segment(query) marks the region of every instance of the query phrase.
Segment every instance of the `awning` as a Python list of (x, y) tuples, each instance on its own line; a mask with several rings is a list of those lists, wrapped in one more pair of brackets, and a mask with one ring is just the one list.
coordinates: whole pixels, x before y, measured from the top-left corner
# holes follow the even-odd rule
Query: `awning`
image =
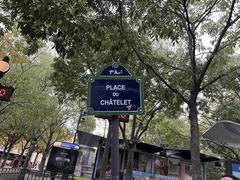
[(93, 147), (98, 147), (99, 144), (102, 137), (89, 133), (81, 131), (78, 131), (78, 142), (81, 146), (82, 145)]
[[(172, 158), (174, 158), (184, 160), (189, 160), (190, 162), (191, 158), (191, 154), (190, 150), (180, 150), (172, 149), (168, 149), (167, 152), (167, 157)], [(200, 161), (204, 163), (205, 162), (219, 161), (220, 159), (216, 157), (200, 153)]]
[(213, 142), (227, 146), (236, 148), (240, 148), (240, 124), (235, 122), (229, 121), (218, 121), (217, 123), (204, 133), (203, 137), (207, 140), (213, 141)]

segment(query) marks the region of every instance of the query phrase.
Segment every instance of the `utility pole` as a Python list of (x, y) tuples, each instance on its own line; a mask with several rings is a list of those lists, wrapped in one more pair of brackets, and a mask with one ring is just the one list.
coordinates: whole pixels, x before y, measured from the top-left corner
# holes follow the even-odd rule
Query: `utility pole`
[(82, 117), (83, 113), (83, 109), (81, 107), (80, 112), (79, 119), (78, 120), (76, 129), (74, 135), (73, 143), (75, 143), (78, 132), (78, 131)]
[(77, 142), (76, 141), (77, 136), (79, 127), (82, 119), (83, 117), (84, 111), (84, 107), (83, 102), (84, 102), (88, 99), (84, 96), (83, 95), (80, 99), (79, 105), (80, 109), (80, 113), (79, 118), (78, 120), (76, 129), (74, 135), (73, 143)]
[(113, 115), (112, 118), (111, 122), (112, 124), (112, 134), (111, 151), (111, 174), (112, 180), (119, 180), (119, 140), (118, 136), (119, 126), (119, 119), (117, 115)]

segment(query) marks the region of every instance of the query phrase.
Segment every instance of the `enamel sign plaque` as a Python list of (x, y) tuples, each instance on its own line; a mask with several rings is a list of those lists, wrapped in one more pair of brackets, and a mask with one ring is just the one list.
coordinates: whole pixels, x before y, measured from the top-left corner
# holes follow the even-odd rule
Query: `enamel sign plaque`
[(104, 68), (100, 71), (94, 76), (89, 77), (88, 82), (88, 114), (97, 115), (110, 115), (133, 114), (144, 114), (143, 97), (142, 77), (137, 77), (129, 70), (121, 64), (117, 63), (112, 63)]

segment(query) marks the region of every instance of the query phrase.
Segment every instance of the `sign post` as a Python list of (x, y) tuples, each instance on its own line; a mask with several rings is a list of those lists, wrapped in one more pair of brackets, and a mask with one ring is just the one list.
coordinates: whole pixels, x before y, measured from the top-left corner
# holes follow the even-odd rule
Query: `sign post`
[(119, 180), (119, 143), (118, 134), (119, 120), (117, 115), (113, 115), (112, 122), (112, 137), (111, 154), (111, 174), (112, 180)]
[(136, 114), (144, 114), (143, 93), (142, 78), (136, 76), (127, 68), (123, 65), (119, 63), (113, 63), (108, 65), (101, 70), (94, 76), (89, 77), (88, 82), (88, 92), (87, 113), (91, 115), (102, 116), (107, 116), (111, 115), (112, 133), (111, 156), (111, 172), (112, 180), (119, 180), (119, 141), (118, 137), (119, 117), (121, 118), (125, 115)]

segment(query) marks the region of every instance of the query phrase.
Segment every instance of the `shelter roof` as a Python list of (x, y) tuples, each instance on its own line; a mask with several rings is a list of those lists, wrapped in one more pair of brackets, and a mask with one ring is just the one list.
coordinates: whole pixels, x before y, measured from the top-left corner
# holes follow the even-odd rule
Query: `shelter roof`
[[(160, 154), (168, 157), (186, 160), (191, 160), (191, 155), (190, 150), (169, 149), (168, 149), (157, 146), (141, 142), (136, 144), (136, 149), (139, 151), (156, 154)], [(83, 145), (93, 147), (97, 147), (101, 144), (103, 147), (104, 145), (103, 141), (107, 140), (103, 137), (91, 134), (86, 132), (78, 131), (78, 140), (80, 145)], [(218, 161), (219, 159), (215, 157), (200, 153), (202, 154), (200, 154), (201, 162), (203, 162)], [(123, 140), (119, 140), (119, 147), (122, 148), (123, 148)]]

